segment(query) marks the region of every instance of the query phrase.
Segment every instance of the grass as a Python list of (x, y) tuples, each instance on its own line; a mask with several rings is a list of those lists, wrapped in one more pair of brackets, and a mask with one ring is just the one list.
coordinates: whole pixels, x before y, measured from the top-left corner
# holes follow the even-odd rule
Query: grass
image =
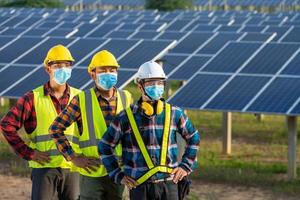
[[(200, 151), (198, 155), (198, 167), (192, 175), (193, 179), (198, 180), (215, 183), (220, 183), (243, 186), (253, 186), (271, 189), (275, 193), (285, 193), (291, 195), (300, 195), (300, 180), (299, 178), (292, 182), (287, 181), (287, 135), (286, 120), (284, 116), (274, 116), (266, 115), (262, 121), (258, 121), (256, 117), (252, 114), (233, 113), (232, 120), (233, 124), (232, 131), (232, 154), (228, 156), (222, 154), (222, 113), (218, 112), (211, 112), (187, 110), (187, 114), (196, 128), (201, 132), (201, 138)], [(29, 175), (29, 170), (25, 162), (18, 158), (11, 152), (6, 144), (0, 143), (0, 163), (6, 163), (6, 167), (12, 174), (25, 175)], [(137, 87), (134, 83), (131, 83), (125, 88), (132, 93), (136, 101), (140, 96)], [(171, 87), (172, 94), (179, 86), (180, 82), (171, 82)], [(8, 111), (9, 106), (0, 107), (0, 115)], [(191, 194), (188, 199), (197, 199), (197, 195)], [(300, 160), (300, 148), (297, 149), (298, 160)], [(213, 195), (207, 199), (217, 199)], [(297, 172), (300, 174), (300, 167)]]

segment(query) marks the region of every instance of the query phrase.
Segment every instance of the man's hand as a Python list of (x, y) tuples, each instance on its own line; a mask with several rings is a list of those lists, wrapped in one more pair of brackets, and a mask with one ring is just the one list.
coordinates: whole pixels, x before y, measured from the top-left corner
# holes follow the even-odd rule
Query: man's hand
[(173, 181), (176, 185), (177, 184), (179, 180), (180, 182), (184, 177), (188, 175), (188, 174), (185, 170), (180, 167), (176, 167), (178, 168), (172, 169), (174, 170), (170, 173), (174, 175)]
[(130, 177), (125, 175), (121, 181), (121, 184), (126, 185), (130, 190), (134, 188), (136, 188), (137, 184), (137, 182), (133, 179)]
[(100, 158), (90, 157), (86, 157), (81, 155), (77, 155), (70, 161), (76, 166), (84, 169), (89, 173), (97, 171), (97, 169), (100, 165), (101, 163)]
[(34, 161), (42, 165), (46, 164), (46, 163), (50, 162), (51, 159), (49, 154), (45, 152), (37, 151), (39, 150), (34, 150), (34, 155), (33, 153), (32, 161)]

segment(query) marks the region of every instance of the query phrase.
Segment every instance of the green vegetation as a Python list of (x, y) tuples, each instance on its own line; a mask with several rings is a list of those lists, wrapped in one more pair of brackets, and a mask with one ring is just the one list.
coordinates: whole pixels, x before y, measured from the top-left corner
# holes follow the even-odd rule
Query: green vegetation
[(62, 1), (58, 0), (10, 0), (6, 1), (2, 1), (0, 4), (0, 6), (5, 7), (32, 7), (49, 8), (56, 8), (63, 7), (63, 5)]
[(193, 7), (193, 5), (194, 1), (192, 0), (147, 0), (146, 3), (146, 8), (149, 9), (157, 9), (161, 11), (170, 11), (178, 9), (188, 9)]

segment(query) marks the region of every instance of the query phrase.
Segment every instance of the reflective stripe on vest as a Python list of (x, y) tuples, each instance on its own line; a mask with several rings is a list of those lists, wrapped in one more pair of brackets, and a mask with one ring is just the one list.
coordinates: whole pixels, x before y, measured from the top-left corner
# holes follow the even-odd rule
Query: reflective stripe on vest
[(147, 166), (150, 170), (136, 180), (138, 184), (138, 185), (144, 182), (148, 179), (155, 174), (159, 172), (167, 173), (171, 173), (173, 169), (167, 166), (166, 165), (166, 161), (168, 148), (169, 134), (171, 115), (171, 108), (170, 104), (166, 103), (165, 106), (165, 118), (163, 135), (161, 149), (161, 154), (160, 165), (158, 166), (154, 166), (154, 165), (147, 150), (140, 133), (139, 131), (132, 112), (130, 107), (125, 109), (133, 132), (136, 140), (147, 165)]
[[(40, 135), (36, 136), (31, 140), (35, 143), (41, 142), (52, 141), (52, 140), (51, 136), (47, 133), (44, 135)], [(71, 143), (79, 144), (79, 138), (76, 136), (68, 135), (64, 135), (67, 137), (68, 141), (73, 142)]]
[[(72, 162), (67, 162), (63, 156), (58, 152), (56, 145), (49, 135), (48, 130), (50, 126), (57, 116), (57, 112), (53, 103), (49, 95), (44, 96), (44, 88), (45, 87), (41, 86), (33, 90), (34, 98), (34, 106), (36, 113), (37, 124), (36, 128), (33, 133), (27, 136), (30, 141), (29, 145), (32, 149), (36, 149), (40, 151), (49, 153), (51, 157), (51, 161), (43, 165), (41, 165), (34, 161), (29, 161), (29, 166), (33, 168), (58, 168), (56, 167), (65, 168), (72, 168)], [(69, 139), (71, 143), (76, 150), (76, 144), (73, 145), (73, 141), (78, 144), (78, 129), (77, 124), (73, 124), (65, 130), (65, 136)], [(70, 87), (70, 92), (69, 103), (76, 94), (80, 92), (80, 91), (74, 88)]]
[[(83, 128), (82, 134), (79, 138), (79, 144), (81, 151), (83, 155), (91, 157), (100, 158), (97, 145), (101, 139), (107, 128), (105, 120), (95, 92), (93, 87), (90, 89), (79, 94), (79, 98), (81, 113)], [(117, 107), (116, 114), (123, 110), (124, 106), (127, 107), (130, 105), (131, 96), (129, 92), (125, 92), (121, 90), (117, 90)], [(87, 173), (84, 169), (78, 168), (77, 171), (82, 175), (92, 177), (101, 177), (107, 175), (106, 168), (102, 165), (100, 165), (96, 172)], [(115, 154), (118, 156), (121, 156), (121, 152), (122, 150), (120, 144), (116, 148)]]

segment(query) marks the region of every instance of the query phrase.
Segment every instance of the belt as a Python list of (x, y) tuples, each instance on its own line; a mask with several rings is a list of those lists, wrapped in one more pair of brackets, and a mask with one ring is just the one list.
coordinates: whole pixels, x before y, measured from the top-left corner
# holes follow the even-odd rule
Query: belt
[(156, 183), (165, 182), (172, 181), (174, 177), (175, 176), (171, 176), (169, 177), (160, 179), (152, 180), (148, 180), (145, 182), (150, 183)]

